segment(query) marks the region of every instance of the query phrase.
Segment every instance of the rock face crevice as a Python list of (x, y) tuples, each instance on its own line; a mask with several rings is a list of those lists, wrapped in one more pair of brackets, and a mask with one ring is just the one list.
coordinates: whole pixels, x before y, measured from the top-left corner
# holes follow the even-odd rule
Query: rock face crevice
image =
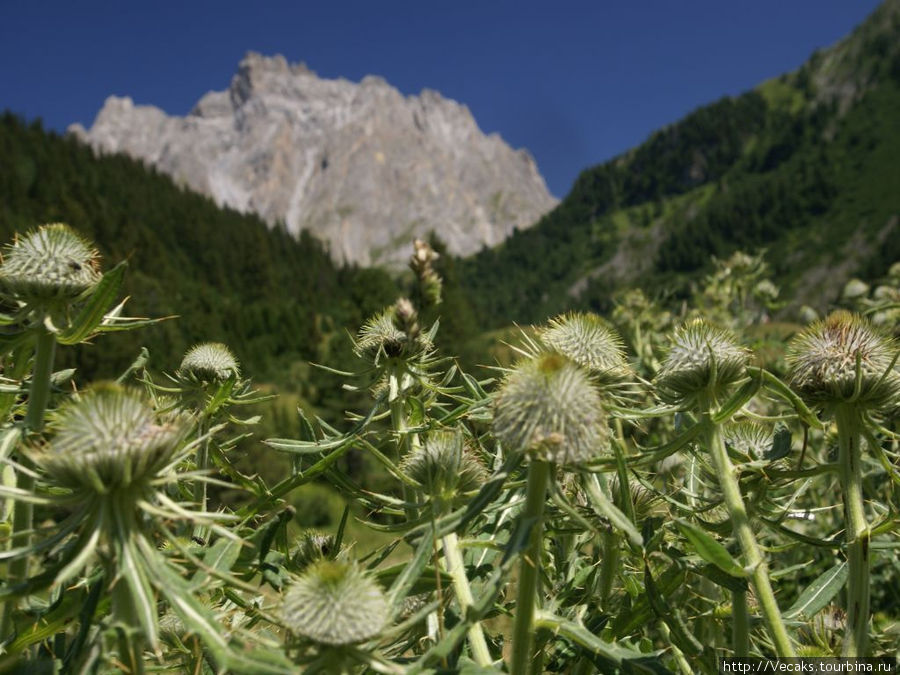
[(363, 265), (400, 263), (407, 258), (411, 239), (435, 231), (455, 254), (468, 254), (500, 242), (516, 228), (525, 229), (556, 204), (529, 153), (511, 149), (497, 134), (483, 135), (467, 107), (428, 89), (407, 98), (380, 77), (368, 76), (359, 83), (319, 78), (304, 65), (250, 52), (241, 62), (228, 90), (206, 93), (186, 117), (169, 116), (154, 106), (135, 105), (130, 98), (109, 97), (89, 130), (74, 124), (69, 130), (102, 153), (126, 153), (172, 176), (176, 181), (213, 198), (217, 203), (245, 212), (256, 212), (272, 225), (282, 221), (293, 234), (305, 228), (327, 242), (335, 260)]

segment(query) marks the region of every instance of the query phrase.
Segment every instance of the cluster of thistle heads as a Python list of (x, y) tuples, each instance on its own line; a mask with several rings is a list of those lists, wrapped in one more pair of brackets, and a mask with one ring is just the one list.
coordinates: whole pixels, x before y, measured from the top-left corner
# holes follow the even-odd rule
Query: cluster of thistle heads
[[(522, 360), (507, 372), (495, 400), (493, 432), (506, 448), (524, 450), (530, 457), (564, 465), (585, 463), (604, 454), (609, 442), (604, 406), (611, 389), (622, 386), (633, 377), (619, 336), (600, 318), (590, 314), (565, 314), (537, 331), (537, 338), (527, 338)], [(895, 340), (883, 334), (863, 317), (840, 310), (810, 326), (791, 341), (787, 354), (790, 383), (808, 403), (823, 407), (844, 403), (872, 411), (897, 405), (900, 395), (900, 372), (897, 368), (898, 348)], [(719, 403), (730, 387), (745, 377), (753, 354), (729, 330), (695, 318), (673, 331), (666, 354), (653, 382), (656, 396), (663, 402), (684, 409)]]
[[(618, 335), (604, 320), (592, 314), (570, 313), (553, 319), (525, 341), (520, 360), (508, 370), (494, 399), (493, 434), (507, 450), (524, 452), (528, 458), (564, 466), (585, 464), (607, 453), (610, 442), (607, 408), (637, 380)], [(163, 494), (192, 448), (193, 417), (181, 409), (161, 414), (140, 393), (117, 385), (100, 385), (72, 397), (50, 416), (48, 440), (32, 443), (27, 452), (49, 484), (68, 493), (67, 502), (89, 506), (115, 495), (117, 506), (149, 504), (154, 515), (184, 516)], [(805, 400), (818, 406), (851, 405), (867, 411), (896, 406), (900, 395), (897, 343), (859, 316), (840, 310), (806, 328), (789, 346), (790, 383)], [(325, 646), (356, 644), (378, 637), (390, 617), (389, 602), (378, 584), (356, 564), (325, 553), (327, 542), (312, 541), (296, 554), (303, 558), (303, 568), (283, 597), (283, 621), (293, 634)], [(50, 224), (9, 245), (0, 264), (0, 294), (22, 312), (52, 314), (85, 297), (101, 278), (97, 251), (63, 224)], [(745, 377), (751, 354), (729, 331), (697, 318), (676, 330), (654, 382), (657, 398), (676, 407), (689, 408), (719, 400), (730, 386)], [(485, 483), (487, 472), (459, 430), (434, 430), (403, 461), (402, 470), (422, 487), (439, 511), (446, 512)], [(356, 341), (356, 353), (380, 362), (423, 362), (432, 351), (432, 334), (421, 330), (416, 309), (409, 300), (402, 299), (363, 326)], [(205, 343), (189, 349), (172, 380), (195, 413), (214, 389), (241, 381), (240, 365), (225, 344)], [(411, 266), (432, 302), (440, 301), (440, 279), (431, 267), (437, 256), (426, 243), (417, 242)], [(730, 444), (751, 458), (771, 451), (771, 439), (750, 428), (736, 431)]]
[[(168, 387), (143, 379), (155, 396), (151, 398), (134, 388), (105, 382), (74, 394), (50, 415), (45, 435), (33, 439), (23, 451), (60, 504), (83, 515), (81, 554), (58, 573), (57, 582), (66, 581), (90, 563), (91, 555), (117, 536), (145, 538), (154, 528), (124, 531), (122, 523), (140, 519), (160, 523), (192, 520), (194, 512), (168, 497), (186, 467), (191, 468), (192, 452), (204, 439), (196, 433), (198, 419), (216, 414), (210, 404), (251, 402), (237, 359), (226, 345), (214, 342), (197, 344), (186, 352)], [(369, 574), (357, 564), (336, 557), (333, 538), (309, 533), (299, 539), (292, 561), (300, 572), (284, 595), (282, 619), (292, 635), (325, 646), (358, 644), (377, 636), (391, 616), (387, 596)], [(18, 238), (5, 250), (0, 268), (0, 295), (16, 312), (16, 318), (40, 324), (67, 313), (91, 294), (101, 280), (99, 255), (95, 248), (64, 224), (50, 224)], [(457, 488), (469, 491), (484, 471), (455, 440), (435, 434), (423, 447), (423, 457), (411, 460), (410, 471), (452, 500)], [(420, 331), (417, 312), (410, 301), (402, 299), (372, 323), (357, 348), (382, 358), (428, 353), (431, 348), (429, 337)], [(431, 266), (437, 256), (428, 245), (419, 242), (411, 264), (435, 304), (440, 298), (440, 280)], [(433, 449), (453, 446), (458, 452), (454, 468), (436, 468), (430, 458), (451, 456)], [(158, 621), (145, 626), (152, 647), (158, 632)], [(206, 514), (197, 514), (196, 522), (210, 523)], [(147, 542), (146, 551), (156, 547)]]

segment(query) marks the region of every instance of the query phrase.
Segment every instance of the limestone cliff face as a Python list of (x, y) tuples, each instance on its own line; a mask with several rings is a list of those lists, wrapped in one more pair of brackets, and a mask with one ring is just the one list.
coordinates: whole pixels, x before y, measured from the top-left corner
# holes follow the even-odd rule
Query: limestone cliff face
[(169, 116), (154, 106), (135, 106), (130, 98), (109, 97), (90, 130), (74, 124), (69, 130), (103, 153), (122, 152), (151, 164), (187, 186), (237, 210), (255, 212), (271, 223), (283, 222), (292, 233), (307, 229), (327, 242), (335, 260), (364, 264), (397, 263), (408, 258), (411, 240), (435, 231), (455, 253), (467, 254), (500, 242), (516, 228), (527, 228), (556, 203), (526, 150), (512, 150), (497, 134), (483, 135), (467, 108), (430, 90), (406, 98), (381, 78), (368, 76), (359, 83), (319, 78), (303, 65), (289, 65), (282, 56), (268, 58), (250, 52), (241, 62), (228, 90), (205, 94), (186, 117)]

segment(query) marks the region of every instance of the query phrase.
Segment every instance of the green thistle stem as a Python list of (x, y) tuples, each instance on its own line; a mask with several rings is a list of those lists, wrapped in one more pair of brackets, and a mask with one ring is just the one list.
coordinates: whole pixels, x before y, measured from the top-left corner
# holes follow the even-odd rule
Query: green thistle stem
[[(193, 497), (198, 506), (199, 511), (206, 512), (208, 501), (208, 487), (206, 481), (195, 478), (193, 489)], [(210, 439), (206, 438), (197, 448), (195, 460), (197, 470), (203, 472), (209, 468), (209, 447)], [(194, 536), (200, 538), (205, 539), (206, 529), (204, 526), (198, 525), (194, 528)], [(207, 431), (209, 426), (207, 421), (204, 417), (199, 424), (198, 434), (202, 437)]]
[[(35, 340), (35, 358), (25, 420), (25, 434), (38, 432), (42, 429), (45, 412), (49, 398), (55, 349), (55, 336), (40, 325)], [(12, 547), (26, 546), (30, 543), (33, 526), (33, 504), (25, 502), (19, 502), (14, 506)], [(28, 557), (21, 557), (12, 561), (9, 566), (9, 578), (11, 582), (25, 580), (28, 573)], [(19, 473), (17, 477), (17, 488), (30, 493), (34, 488), (34, 478), (24, 473)], [(4, 616), (3, 634), (10, 627), (5, 623), (8, 617)]]
[(732, 630), (733, 656), (736, 658), (741, 658), (749, 656), (749, 629), (750, 621), (747, 597), (747, 591), (732, 591), (732, 613), (733, 621)]
[(716, 474), (722, 490), (725, 504), (730, 516), (735, 535), (739, 542), (754, 586), (766, 626), (775, 646), (777, 655), (783, 657), (795, 657), (795, 652), (783, 620), (770, 582), (767, 564), (752, 529), (740, 491), (734, 468), (729, 457), (718, 426), (714, 424), (707, 418), (708, 429), (707, 442)]
[(526, 673), (532, 657), (531, 650), (534, 634), (534, 618), (535, 608), (538, 598), (543, 532), (542, 521), (547, 488), (550, 476), (550, 464), (544, 461), (533, 459), (529, 465), (527, 483), (526, 503), (522, 515), (522, 522), (532, 523), (528, 545), (520, 562), (515, 624), (513, 631), (511, 673)]
[[(474, 604), (474, 598), (465, 571), (464, 562), (459, 547), (457, 535), (453, 531), (442, 538), (442, 546), (449, 573), (452, 578), (455, 591), (462, 615), (466, 615), (468, 608)], [(476, 622), (469, 628), (468, 635), (469, 645), (474, 659), (479, 666), (488, 667), (493, 663), (480, 622)]]
[(844, 657), (864, 657), (867, 651), (870, 590), (869, 540), (870, 532), (865, 514), (862, 484), (861, 429), (862, 421), (855, 404), (841, 404), (836, 407), (835, 414), (839, 438), (839, 474), (844, 503), (845, 523), (845, 541), (849, 571), (847, 587), (847, 626), (842, 651)]
[[(128, 669), (127, 672), (133, 675), (144, 675), (145, 671), (142, 653), (142, 638), (130, 627), (139, 625), (136, 609), (131, 595), (124, 581), (120, 579), (115, 585), (111, 595), (113, 616), (125, 625), (118, 631), (118, 638), (119, 658)], [(114, 570), (110, 570), (107, 574), (115, 574)]]
[(619, 536), (614, 532), (606, 532), (602, 538), (602, 551), (603, 558), (599, 578), (599, 585), (598, 590), (601, 606), (605, 609), (611, 593), (616, 573), (618, 569), (620, 557)]
[(110, 590), (111, 604), (111, 616), (121, 626), (117, 632), (118, 640), (119, 659), (128, 668), (127, 672), (133, 675), (144, 675), (143, 650), (145, 640), (140, 628), (142, 624), (140, 616), (140, 608), (136, 604), (134, 595), (125, 577), (120, 574), (124, 562), (120, 556), (127, 545), (140, 531), (133, 512), (134, 506), (132, 501), (120, 492), (110, 494), (108, 503), (102, 506), (100, 512), (101, 528), (104, 521), (112, 527), (110, 547), (118, 553), (106, 560), (105, 569), (107, 580), (113, 584)]
[[(408, 433), (408, 422), (405, 407), (405, 398), (399, 394), (389, 405), (393, 430), (398, 436), (395, 461), (399, 462), (418, 446), (418, 435)], [(401, 487), (403, 500), (408, 503), (418, 496), (412, 494), (405, 482)], [(411, 521), (418, 517), (417, 509), (411, 506), (405, 506), (404, 509), (407, 519)], [(389, 377), (399, 379), (400, 375), (392, 372)]]
[[(598, 480), (609, 498), (625, 513), (632, 522), (637, 523), (627, 474), (624, 470), (626, 463), (624, 452), (626, 445), (622, 420), (617, 417), (614, 421), (616, 440), (612, 445), (613, 450), (617, 460), (617, 476), (619, 488), (616, 500), (611, 492), (603, 474), (597, 474)], [(620, 533), (616, 530), (611, 530), (602, 536), (602, 559), (598, 588), (601, 602), (601, 606), (605, 607), (611, 593), (613, 584), (620, 565)]]

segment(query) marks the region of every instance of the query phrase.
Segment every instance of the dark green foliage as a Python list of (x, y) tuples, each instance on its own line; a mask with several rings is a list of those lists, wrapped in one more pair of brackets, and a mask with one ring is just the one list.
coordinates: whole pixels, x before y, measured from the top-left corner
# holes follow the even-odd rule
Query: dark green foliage
[(384, 271), (335, 267), (321, 243), (304, 231), (297, 240), (280, 227), (269, 229), (258, 218), (215, 206), (211, 200), (179, 188), (169, 179), (123, 156), (95, 157), (89, 149), (72, 140), (43, 130), (39, 121), (29, 125), (8, 112), (0, 117), (0, 240), (8, 242), (16, 231), (25, 232), (42, 223), (62, 221), (97, 243), (107, 267), (123, 258), (129, 261), (125, 292), (134, 298), (126, 307), (126, 314), (146, 316), (180, 316), (136, 334), (128, 333), (77, 352), (83, 378), (114, 376), (130, 363), (142, 345), (149, 347), (155, 368), (174, 370), (179, 363), (157, 362), (158, 355), (179, 355), (196, 342), (212, 340), (228, 343), (255, 378), (288, 385), (291, 363), (322, 360), (334, 349), (346, 353), (344, 327), (355, 326), (396, 297), (396, 285)]

